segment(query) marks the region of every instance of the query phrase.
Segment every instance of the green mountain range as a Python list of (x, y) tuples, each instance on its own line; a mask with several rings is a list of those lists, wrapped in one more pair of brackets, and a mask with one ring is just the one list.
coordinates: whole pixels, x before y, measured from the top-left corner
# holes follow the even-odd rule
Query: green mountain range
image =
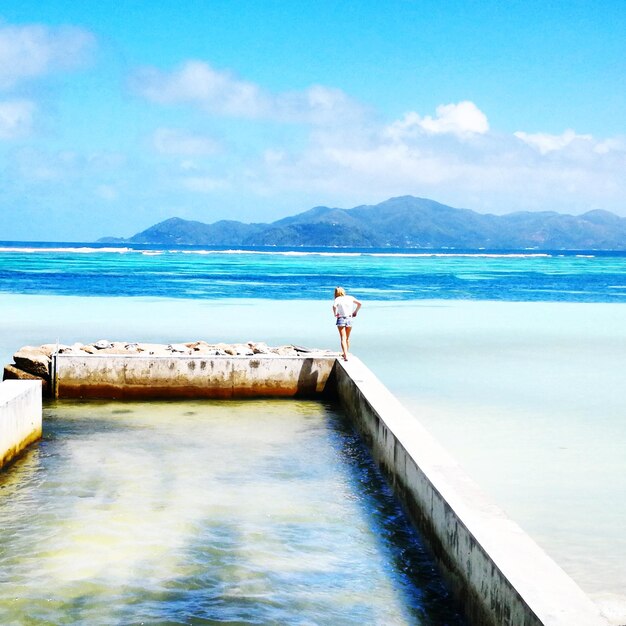
[(156, 244), (178, 244), (220, 246), (276, 246), (381, 247), (499, 249), (537, 248), (542, 249), (587, 249), (626, 250), (626, 219), (607, 211), (595, 210), (577, 216), (552, 212), (517, 212), (504, 215), (481, 214), (470, 210), (450, 207), (432, 200), (408, 196), (392, 198), (377, 205), (365, 205), (344, 209), (319, 206), (302, 213), (270, 223), (246, 223), (224, 220), (209, 224), (177, 218), (165, 220), (127, 239), (105, 237), (99, 242), (122, 242)]

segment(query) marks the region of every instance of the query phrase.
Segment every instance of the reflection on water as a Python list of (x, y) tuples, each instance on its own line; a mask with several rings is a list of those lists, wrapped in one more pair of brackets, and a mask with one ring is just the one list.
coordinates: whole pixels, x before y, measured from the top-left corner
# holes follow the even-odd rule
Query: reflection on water
[(329, 407), (312, 402), (258, 401), (252, 402), (136, 403), (56, 403), (46, 409), (44, 439), (0, 477), (0, 624), (31, 624), (460, 624), (433, 566), (366, 453), (342, 417)]

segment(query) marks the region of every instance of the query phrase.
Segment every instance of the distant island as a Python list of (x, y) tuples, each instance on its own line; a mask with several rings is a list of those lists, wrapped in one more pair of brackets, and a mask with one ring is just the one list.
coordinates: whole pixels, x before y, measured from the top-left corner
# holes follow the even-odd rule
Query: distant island
[(504, 249), (522, 249), (527, 248), (585, 250), (626, 250), (626, 219), (604, 210), (594, 210), (577, 216), (552, 212), (516, 212), (504, 215), (481, 214), (468, 209), (458, 209), (427, 199), (410, 196), (403, 196), (389, 199), (376, 205), (363, 205), (348, 209), (319, 206), (302, 213), (270, 223), (246, 223), (224, 220), (209, 224), (172, 217), (128, 238), (105, 237), (97, 241), (104, 243), (126, 243), (222, 246), (357, 247)]

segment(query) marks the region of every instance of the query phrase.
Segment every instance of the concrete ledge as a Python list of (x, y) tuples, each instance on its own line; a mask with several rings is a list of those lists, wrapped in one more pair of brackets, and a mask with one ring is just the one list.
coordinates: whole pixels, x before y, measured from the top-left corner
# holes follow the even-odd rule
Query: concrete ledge
[(82, 356), (59, 354), (52, 356), (52, 379), (53, 395), (58, 398), (164, 399), (173, 398), (293, 397), (312, 397), (323, 393), (335, 360), (335, 356), (298, 356), (284, 357), (276, 355), (238, 356), (159, 356), (95, 354)]
[(482, 493), (457, 464), (435, 441), (421, 425), (357, 358), (346, 363), (338, 361), (333, 373), (340, 402), (355, 423), (404, 504), (411, 520), (431, 547), (448, 582), (472, 624), (523, 626), (605, 626), (609, 624), (598, 608), (563, 570), (542, 551), (528, 536)]
[(24, 448), (41, 437), (42, 431), (42, 402), (41, 381), (34, 381), (9, 380), (0, 383), (0, 467), (4, 466), (18, 455)]

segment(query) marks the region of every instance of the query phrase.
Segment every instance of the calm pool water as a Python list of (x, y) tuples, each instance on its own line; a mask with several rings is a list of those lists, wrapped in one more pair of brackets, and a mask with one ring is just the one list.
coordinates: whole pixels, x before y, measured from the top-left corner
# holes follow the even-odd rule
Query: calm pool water
[(342, 415), (331, 407), (313, 402), (280, 401), (176, 403), (54, 403), (45, 408), (45, 439), (0, 475), (0, 624), (307, 624), (458, 624), (462, 623), (416, 534), (412, 531), (368, 455)]

